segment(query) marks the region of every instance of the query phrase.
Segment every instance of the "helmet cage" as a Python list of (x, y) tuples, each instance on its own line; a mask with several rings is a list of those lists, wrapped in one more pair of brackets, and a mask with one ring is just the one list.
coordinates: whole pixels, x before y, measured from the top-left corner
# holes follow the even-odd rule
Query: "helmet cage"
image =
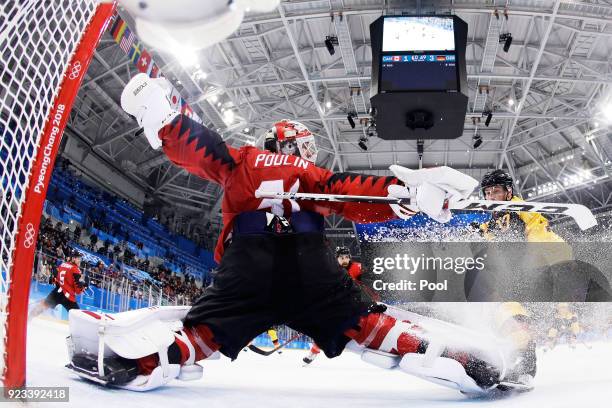
[(288, 120), (284, 120), (276, 123), (267, 133), (265, 139), (264, 148), (275, 153), (289, 154), (301, 157), (313, 163), (316, 162), (318, 151), (314, 136), (305, 126), (298, 122)]

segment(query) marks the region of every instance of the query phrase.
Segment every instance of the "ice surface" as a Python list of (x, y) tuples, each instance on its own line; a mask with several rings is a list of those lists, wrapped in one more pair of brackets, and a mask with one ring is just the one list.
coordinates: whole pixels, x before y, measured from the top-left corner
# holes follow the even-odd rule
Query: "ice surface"
[[(28, 340), (28, 386), (70, 386), (70, 403), (53, 403), (54, 407), (64, 406), (93, 408), (130, 407), (197, 408), (260, 407), (271, 408), (330, 407), (337, 408), (386, 407), (458, 407), (467, 405), (480, 407), (563, 408), (600, 408), (612, 406), (612, 343), (594, 343), (591, 350), (580, 344), (574, 350), (562, 345), (546, 353), (539, 352), (539, 369), (535, 391), (500, 400), (471, 400), (455, 391), (438, 386), (396, 371), (383, 370), (363, 363), (356, 355), (349, 352), (331, 360), (321, 356), (308, 367), (302, 367), (301, 359), (307, 351), (286, 350), (280, 355), (265, 357), (250, 352), (242, 353), (234, 363), (223, 357), (219, 360), (204, 363), (204, 379), (192, 382), (174, 382), (169, 386), (151, 392), (141, 393), (105, 388), (79, 380), (63, 367), (67, 359), (65, 340), (69, 330), (66, 323), (37, 318), (29, 325)], [(39, 406), (50, 406), (46, 403)]]

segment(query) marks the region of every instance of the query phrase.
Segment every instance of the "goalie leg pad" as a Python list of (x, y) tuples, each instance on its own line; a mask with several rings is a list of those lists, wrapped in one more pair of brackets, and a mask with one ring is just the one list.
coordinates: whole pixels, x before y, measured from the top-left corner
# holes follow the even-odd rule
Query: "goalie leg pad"
[[(218, 348), (212, 340), (212, 333), (205, 327), (187, 328), (183, 332), (181, 320), (188, 311), (188, 307), (157, 307), (110, 315), (80, 310), (73, 310), (69, 316), (71, 334), (67, 340), (71, 363), (66, 366), (81, 377), (107, 385), (111, 385), (135, 391), (144, 391), (156, 388), (169, 382), (175, 378), (186, 380), (200, 379), (202, 375), (202, 368), (194, 364), (196, 360), (208, 357)], [(131, 361), (136, 370), (136, 375), (131, 368), (126, 376), (113, 365), (113, 361)], [(91, 361), (96, 361), (97, 367), (91, 367)]]
[[(390, 369), (398, 367), (403, 371), (433, 382), (471, 394), (482, 394), (499, 385), (500, 379), (505, 377), (506, 363), (503, 355), (494, 346), (490, 352), (453, 339), (453, 333), (461, 333), (466, 330), (453, 325), (416, 315), (401, 320), (385, 313), (371, 313), (360, 320), (358, 329), (349, 330), (346, 334), (353, 339), (346, 347), (359, 353), (363, 360), (383, 368)], [(480, 355), (488, 358), (483, 359)]]
[(129, 359), (137, 359), (158, 352), (160, 348), (166, 348), (174, 342), (174, 333), (182, 328), (181, 320), (187, 313), (190, 307), (154, 307), (115, 314), (98, 313), (84, 310), (70, 310), (69, 315), (69, 326), (71, 343), (75, 354), (84, 353), (98, 354), (100, 346), (100, 339), (103, 339), (104, 351), (104, 356), (110, 356), (116, 354)]

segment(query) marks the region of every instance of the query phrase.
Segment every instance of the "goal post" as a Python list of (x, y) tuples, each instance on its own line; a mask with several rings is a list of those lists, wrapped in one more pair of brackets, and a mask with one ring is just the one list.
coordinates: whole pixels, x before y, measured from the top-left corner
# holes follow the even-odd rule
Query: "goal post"
[(111, 19), (115, 9), (114, 3), (91, 0), (60, 0), (54, 1), (17, 0), (4, 2), (0, 10), (0, 129), (2, 133), (0, 153), (0, 331), (3, 339), (0, 345), (0, 382), (2, 386), (11, 388), (24, 386), (26, 375), (26, 339), (29, 292), (40, 220), (49, 182), (63, 132), (79, 88), (100, 39)]

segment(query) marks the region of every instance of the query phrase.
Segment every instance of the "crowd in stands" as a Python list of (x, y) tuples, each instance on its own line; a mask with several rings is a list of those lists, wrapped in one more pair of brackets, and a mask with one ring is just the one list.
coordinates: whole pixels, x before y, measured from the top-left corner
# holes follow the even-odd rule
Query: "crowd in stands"
[[(54, 179), (58, 173), (65, 184), (67, 179), (75, 187), (68, 192), (61, 188), (66, 185), (52, 180), (47, 202), (49, 215), (43, 215), (39, 232), (36, 271), (43, 280), (49, 279), (58, 263), (66, 259), (66, 254), (73, 248), (81, 248), (100, 257), (80, 266), (88, 271), (93, 285), (100, 284), (101, 280), (128, 281), (134, 286), (133, 296), (142, 297), (151, 286), (159, 290), (169, 299), (178, 299), (178, 304), (189, 304), (202, 294), (202, 289), (210, 283), (210, 273), (212, 254), (184, 238), (173, 235), (158, 223), (156, 231), (149, 231), (150, 219), (125, 202), (107, 192), (83, 185), (65, 159), (59, 158), (54, 173)], [(118, 204), (128, 208), (128, 215), (113, 211)], [(91, 204), (83, 211), (83, 195), (88, 195)], [(178, 245), (172, 245), (171, 239), (175, 239)], [(189, 253), (178, 244), (190, 249)], [(126, 222), (119, 222), (127, 218)]]
[[(72, 230), (58, 221), (54, 223), (50, 218), (43, 216), (39, 234), (37, 260), (35, 269), (40, 278), (51, 283), (57, 266), (66, 259), (66, 255), (75, 244), (85, 247), (97, 254), (106, 256), (110, 254), (109, 258), (114, 261), (108, 265), (98, 262), (94, 264), (89, 264), (84, 261), (81, 267), (91, 279), (90, 284), (98, 287), (104, 278), (117, 281), (126, 280), (133, 284), (133, 297), (142, 298), (149, 288), (153, 286), (157, 290), (161, 290), (164, 296), (171, 301), (176, 300), (178, 304), (190, 304), (201, 295), (205, 282), (197, 282), (195, 277), (191, 275), (180, 275), (164, 266), (162, 262), (154, 267), (147, 258), (143, 260), (135, 257), (129, 250), (126, 245), (119, 245), (105, 249), (105, 245), (97, 246), (86, 243), (87, 239), (80, 226), (76, 225)], [(124, 265), (133, 267), (146, 272), (150, 275), (151, 280), (143, 280), (132, 274)], [(110, 286), (118, 290), (120, 285), (116, 284)]]
[[(59, 220), (67, 216), (76, 220), (86, 229), (90, 230), (101, 243), (110, 240), (112, 245), (122, 240), (132, 245), (131, 252), (143, 251), (165, 258), (182, 272), (201, 263), (199, 257), (205, 260), (209, 255), (212, 260), (213, 238), (209, 223), (207, 227), (192, 228), (192, 236), (186, 237), (180, 223), (174, 223), (175, 213), (161, 203), (157, 206), (145, 205), (150, 210), (146, 212), (138, 209), (123, 199), (116, 197), (104, 190), (87, 185), (77, 175), (80, 171), (68, 164), (67, 160), (62, 159), (56, 167), (51, 180), (47, 203), (51, 204), (52, 210), (57, 211)], [(171, 232), (171, 224), (177, 231)]]

